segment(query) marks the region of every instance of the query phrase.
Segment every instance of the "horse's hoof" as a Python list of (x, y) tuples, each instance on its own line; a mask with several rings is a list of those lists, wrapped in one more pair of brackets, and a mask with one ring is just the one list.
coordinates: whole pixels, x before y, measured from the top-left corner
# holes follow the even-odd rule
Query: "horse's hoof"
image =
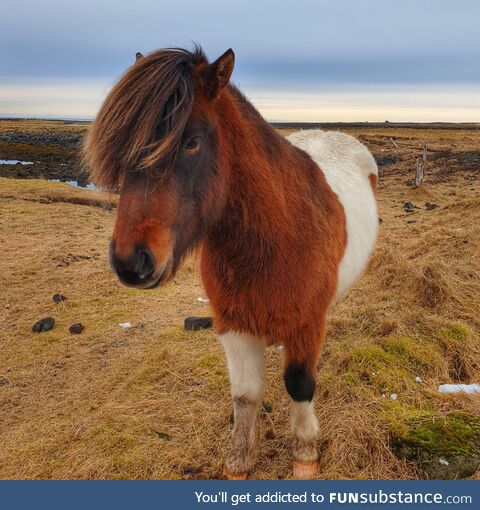
[(231, 473), (225, 468), (223, 472), (224, 476), (228, 479), (226, 480), (246, 480), (248, 475), (248, 473), (237, 473), (235, 474)]
[(314, 477), (317, 473), (319, 464), (318, 461), (308, 461), (294, 460), (293, 465), (293, 477), (300, 479), (305, 479)]

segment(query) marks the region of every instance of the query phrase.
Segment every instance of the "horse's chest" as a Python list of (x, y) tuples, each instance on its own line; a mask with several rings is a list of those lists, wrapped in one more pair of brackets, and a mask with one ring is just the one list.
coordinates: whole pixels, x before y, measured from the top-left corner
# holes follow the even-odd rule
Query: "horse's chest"
[(220, 332), (227, 330), (245, 330), (258, 335), (273, 338), (284, 334), (298, 323), (298, 325), (308, 321), (308, 315), (313, 314), (312, 305), (312, 290), (308, 288), (306, 271), (302, 271), (303, 279), (293, 271), (287, 271), (277, 259), (264, 262), (256, 260), (253, 265), (234, 264), (230, 261), (207, 257), (204, 252), (202, 259), (202, 273), (205, 289), (215, 313), (215, 319)]

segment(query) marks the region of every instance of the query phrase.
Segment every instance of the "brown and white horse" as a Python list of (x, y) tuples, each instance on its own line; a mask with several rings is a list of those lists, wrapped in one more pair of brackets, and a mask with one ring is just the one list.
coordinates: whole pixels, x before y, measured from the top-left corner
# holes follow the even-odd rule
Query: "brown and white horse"
[(94, 181), (102, 188), (121, 191), (110, 249), (111, 265), (123, 284), (140, 288), (153, 288), (172, 279), (186, 254), (198, 245), (201, 250), (201, 271), (205, 289), (213, 307), (216, 327), (226, 353), (234, 405), (233, 445), (224, 467), (228, 478), (245, 478), (255, 463), (256, 418), (263, 387), (264, 348), (272, 342), (285, 346), (284, 382), (291, 401), (291, 421), (294, 440), (294, 476), (314, 476), (319, 458), (315, 443), (318, 427), (313, 405), (316, 369), (325, 334), (327, 313), (336, 297), (346, 292), (364, 269), (375, 242), (378, 224), (375, 197), (377, 166), (369, 151), (352, 137), (336, 132), (302, 131), (283, 139), (229, 81), (234, 65), (234, 53), (230, 49), (210, 65), (198, 47), (192, 52), (181, 49), (162, 49), (138, 58), (111, 90), (91, 128), (85, 144), (85, 157)]

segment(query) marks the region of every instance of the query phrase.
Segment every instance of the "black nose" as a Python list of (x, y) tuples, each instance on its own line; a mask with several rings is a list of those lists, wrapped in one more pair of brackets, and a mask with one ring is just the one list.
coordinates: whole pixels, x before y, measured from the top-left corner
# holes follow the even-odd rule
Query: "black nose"
[(155, 268), (155, 259), (149, 248), (143, 245), (136, 245), (132, 253), (126, 258), (120, 258), (116, 255), (113, 241), (110, 246), (110, 262), (113, 270), (116, 272), (119, 279), (123, 284), (131, 286), (147, 286), (153, 276)]

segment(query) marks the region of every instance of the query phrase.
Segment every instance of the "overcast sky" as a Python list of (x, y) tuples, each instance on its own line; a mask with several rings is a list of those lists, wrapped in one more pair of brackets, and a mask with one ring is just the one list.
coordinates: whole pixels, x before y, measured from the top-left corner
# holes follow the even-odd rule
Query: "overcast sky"
[(231, 46), (237, 55), (233, 79), (270, 120), (451, 120), (480, 121), (480, 2), (473, 0), (285, 0), (245, 0), (241, 1), (213, 0), (115, 0), (2, 0), (3, 21), (0, 33), (0, 115), (92, 116), (112, 83), (133, 62), (135, 51), (147, 52), (165, 46), (191, 47), (193, 41), (200, 43), (212, 60)]

